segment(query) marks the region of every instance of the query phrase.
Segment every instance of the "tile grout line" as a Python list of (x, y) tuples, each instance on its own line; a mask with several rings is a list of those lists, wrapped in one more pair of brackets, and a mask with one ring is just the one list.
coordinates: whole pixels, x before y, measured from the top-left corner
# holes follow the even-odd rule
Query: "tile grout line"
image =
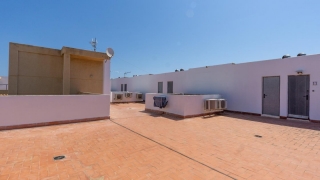
[(191, 160), (208, 168), (219, 173), (228, 177), (234, 180), (238, 180), (237, 179), (216, 169), (195, 159), (184, 154), (167, 146), (156, 141), (137, 132), (125, 126), (114, 121), (113, 122), (113, 118), (111, 119), (112, 118), (108, 119), (115, 124), (116, 124), (136, 134), (157, 144), (170, 150), (174, 152)]

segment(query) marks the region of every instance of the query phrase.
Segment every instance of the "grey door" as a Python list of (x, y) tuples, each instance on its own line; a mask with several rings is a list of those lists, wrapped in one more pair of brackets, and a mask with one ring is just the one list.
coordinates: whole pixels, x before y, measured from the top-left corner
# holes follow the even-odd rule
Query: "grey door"
[(158, 82), (158, 93), (163, 93), (163, 82)]
[(167, 84), (167, 93), (173, 93), (173, 81), (168, 81)]
[(310, 79), (309, 75), (300, 75), (296, 76), (288, 76), (288, 116), (291, 117), (297, 118), (308, 119), (309, 117), (309, 89)]
[(278, 76), (274, 76), (276, 77), (263, 77), (263, 108), (262, 113), (265, 114), (269, 115), (278, 116), (280, 115), (280, 77)]

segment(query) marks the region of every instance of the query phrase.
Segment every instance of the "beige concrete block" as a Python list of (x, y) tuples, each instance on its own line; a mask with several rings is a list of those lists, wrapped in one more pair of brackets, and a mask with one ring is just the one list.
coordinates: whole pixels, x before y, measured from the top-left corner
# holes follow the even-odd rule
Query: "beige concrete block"
[(18, 47), (17, 45), (13, 43), (9, 43), (9, 76), (17, 76), (18, 74), (18, 68), (19, 64), (18, 57)]
[(78, 49), (67, 47), (63, 47), (61, 50), (61, 54), (71, 54), (72, 56), (73, 57), (82, 59), (91, 60), (102, 61), (106, 60), (110, 60), (110, 59), (106, 54), (106, 53), (90, 51), (86, 50)]
[[(15, 43), (9, 43), (9, 94), (16, 95), (14, 94), (23, 95), (40, 95), (63, 94), (78, 93), (78, 91), (83, 91), (97, 93), (102, 93), (103, 85), (103, 65), (105, 59), (109, 60), (110, 58), (104, 53), (84, 50), (66, 47), (63, 47), (62, 50), (48, 48), (28, 45)], [(72, 86), (71, 83), (71, 78), (72, 80)]]
[(55, 56), (40, 54), (25, 52), (19, 52), (19, 75), (26, 76), (30, 76), (51, 77), (56, 77), (61, 78), (62, 76), (63, 58), (59, 56)]
[(61, 95), (62, 93), (62, 78), (38, 77), (23, 76), (19, 76), (18, 83), (18, 94), (21, 95)]
[(43, 47), (29, 45), (16, 43), (9, 43), (12, 44), (19, 49), (17, 50), (19, 51), (33, 53), (38, 54), (42, 54), (56, 56), (61, 56), (61, 50), (57, 49), (55, 49)]
[(94, 80), (101, 79), (99, 80), (103, 79), (103, 62), (98, 61), (94, 61), (79, 59), (71, 59), (70, 72), (70, 78), (85, 79), (96, 79)]
[(8, 90), (0, 90), (0, 96), (3, 95), (7, 95), (8, 94)]
[(18, 93), (18, 77), (16, 76), (10, 75), (8, 79), (8, 87), (9, 93), (7, 94), (12, 95), (17, 95)]
[(88, 92), (102, 94), (103, 90), (103, 80), (93, 80), (87, 79), (71, 79), (70, 84), (71, 90), (71, 94), (78, 94), (78, 92)]
[(64, 58), (63, 61), (63, 94), (65, 95), (70, 94), (70, 55), (68, 54), (64, 54), (63, 57)]

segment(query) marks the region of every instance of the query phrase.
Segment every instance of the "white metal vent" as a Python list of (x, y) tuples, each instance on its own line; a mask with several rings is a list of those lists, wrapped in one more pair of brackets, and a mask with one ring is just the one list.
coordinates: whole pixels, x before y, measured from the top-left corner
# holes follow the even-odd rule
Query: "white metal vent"
[(137, 99), (141, 100), (142, 98), (142, 94), (141, 93), (137, 93), (136, 95), (136, 99)]
[(127, 98), (131, 98), (132, 97), (132, 93), (125, 93), (125, 97)]
[(219, 103), (218, 99), (208, 99), (204, 101), (204, 110), (209, 111), (213, 110), (217, 110), (219, 106)]
[(207, 111), (222, 110), (226, 109), (227, 107), (227, 103), (225, 99), (206, 99), (204, 102), (204, 110)]
[(220, 109), (226, 109), (227, 107), (227, 101), (224, 99), (219, 99), (219, 105)]

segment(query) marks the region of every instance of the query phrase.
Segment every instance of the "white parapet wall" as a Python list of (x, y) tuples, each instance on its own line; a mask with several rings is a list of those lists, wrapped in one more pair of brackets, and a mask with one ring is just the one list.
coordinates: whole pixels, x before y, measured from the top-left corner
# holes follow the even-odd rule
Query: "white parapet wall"
[[(137, 98), (137, 94), (142, 94), (138, 92), (130, 92), (118, 91), (114, 91), (116, 92), (111, 92), (110, 98), (110, 102), (115, 103), (135, 102), (140, 102), (144, 101), (143, 97), (143, 95), (141, 99)], [(122, 97), (121, 99), (117, 99), (117, 95), (120, 95), (121, 93)], [(130, 95), (131, 96), (126, 96), (126, 93), (129, 93)]]
[(110, 118), (110, 95), (64, 95), (32, 96), (27, 95), (25, 96), (6, 96), (0, 97), (0, 112), (1, 116), (0, 121), (0, 130), (39, 126), (55, 124), (59, 124), (83, 121), (106, 119)]
[[(222, 97), (221, 96), (217, 94), (207, 95), (188, 95), (168, 94), (152, 93), (148, 93), (146, 94), (145, 95), (146, 99), (145, 100), (145, 109), (147, 110), (164, 112), (170, 114), (176, 115), (180, 117), (185, 118), (204, 115), (207, 114), (214, 113), (214, 111), (205, 111), (204, 108), (204, 101), (207, 99), (219, 99)], [(164, 108), (154, 107), (154, 101), (153, 97), (156, 96), (160, 96), (158, 95), (165, 96), (168, 102), (167, 106)]]

